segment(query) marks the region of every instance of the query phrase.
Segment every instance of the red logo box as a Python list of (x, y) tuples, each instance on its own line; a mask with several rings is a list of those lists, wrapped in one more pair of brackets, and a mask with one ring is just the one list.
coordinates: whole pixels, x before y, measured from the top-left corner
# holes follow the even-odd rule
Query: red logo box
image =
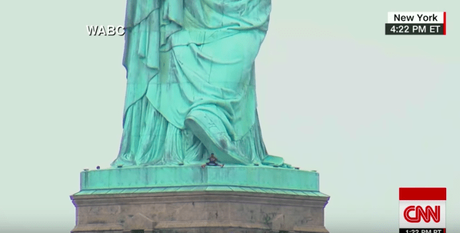
[(445, 233), (446, 229), (445, 221), (446, 217), (446, 188), (399, 188), (400, 212), (400, 232), (409, 233)]

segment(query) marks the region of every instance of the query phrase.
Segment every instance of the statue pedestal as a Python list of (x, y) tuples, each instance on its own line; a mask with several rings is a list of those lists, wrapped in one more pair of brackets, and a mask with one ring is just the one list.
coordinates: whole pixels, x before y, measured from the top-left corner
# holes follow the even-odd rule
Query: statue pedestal
[(319, 182), (318, 173), (284, 168), (231, 166), (203, 168), (192, 166), (184, 166), (127, 168), (87, 171), (81, 173), (81, 191), (70, 196), (77, 210), (76, 226), (72, 231), (73, 233), (102, 232), (106, 233), (163, 232), (173, 233), (230, 232), (328, 232), (324, 226), (324, 209), (329, 197), (318, 190)]

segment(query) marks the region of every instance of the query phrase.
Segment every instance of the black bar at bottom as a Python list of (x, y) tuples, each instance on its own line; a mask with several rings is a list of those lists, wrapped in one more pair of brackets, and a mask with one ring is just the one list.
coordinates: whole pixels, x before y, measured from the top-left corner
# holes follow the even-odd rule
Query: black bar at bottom
[(444, 25), (442, 24), (394, 24), (386, 23), (385, 26), (385, 35), (443, 35), (444, 33)]
[(401, 233), (446, 233), (446, 231), (445, 229), (433, 228), (400, 228), (399, 231)]

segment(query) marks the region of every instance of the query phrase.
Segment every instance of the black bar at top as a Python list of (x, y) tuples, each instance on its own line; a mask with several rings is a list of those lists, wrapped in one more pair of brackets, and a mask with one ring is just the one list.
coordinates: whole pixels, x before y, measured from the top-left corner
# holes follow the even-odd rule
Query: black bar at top
[(399, 231), (401, 233), (446, 233), (445, 229), (437, 228), (400, 228)]
[(410, 24), (404, 23), (406, 24), (400, 24), (386, 23), (385, 26), (385, 35), (443, 35), (444, 33), (444, 29), (443, 24)]

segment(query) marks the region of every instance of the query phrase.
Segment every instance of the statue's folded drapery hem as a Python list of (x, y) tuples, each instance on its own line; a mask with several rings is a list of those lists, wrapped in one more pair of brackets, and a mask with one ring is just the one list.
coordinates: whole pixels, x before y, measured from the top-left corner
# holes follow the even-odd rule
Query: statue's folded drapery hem
[(270, 8), (270, 0), (243, 0), (234, 2), (211, 0), (183, 1), (177, 0), (128, 1), (126, 20), (126, 41), (124, 59), (128, 80), (125, 104), (123, 137), (119, 155), (112, 165), (151, 165), (192, 163), (192, 161), (201, 161), (205, 153), (215, 153), (220, 161), (238, 164), (260, 163), (267, 155), (261, 136), (256, 107), (254, 62), (267, 30)]
[[(124, 127), (119, 156), (112, 164), (113, 168), (118, 165), (129, 166), (169, 165), (190, 164), (203, 164), (210, 154), (201, 142), (189, 131), (179, 129), (171, 124), (152, 106), (147, 98), (143, 98), (138, 101), (128, 110)], [(266, 155), (266, 150), (261, 135), (260, 127), (257, 121), (253, 128), (241, 140), (233, 142), (235, 146), (241, 153), (246, 155), (248, 160), (254, 164), (262, 164), (261, 157), (256, 155)]]

